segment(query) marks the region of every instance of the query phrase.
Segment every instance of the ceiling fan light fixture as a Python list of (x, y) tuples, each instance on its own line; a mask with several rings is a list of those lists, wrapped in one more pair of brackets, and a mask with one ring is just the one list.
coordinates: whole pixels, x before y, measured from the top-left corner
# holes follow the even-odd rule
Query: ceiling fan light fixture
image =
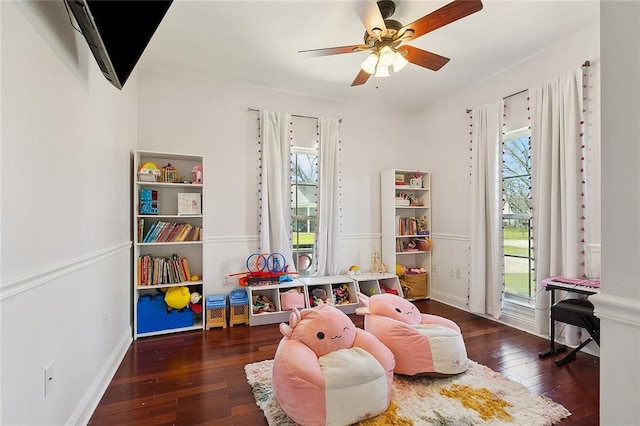
[(367, 56), (367, 57), (361, 64), (361, 69), (367, 73), (369, 74), (373, 74), (376, 70), (376, 66), (378, 62), (378, 57), (376, 53), (372, 53)]
[(394, 73), (396, 73), (403, 69), (408, 63), (408, 60), (403, 56), (406, 56), (400, 53), (401, 52), (396, 52), (396, 56), (395, 60), (392, 65)]
[(379, 64), (383, 66), (384, 67), (388, 67), (392, 65), (396, 59), (396, 52), (389, 47), (390, 46), (385, 46), (380, 49), (379, 58)]
[(380, 64), (378, 64), (378, 66), (376, 68), (375, 77), (389, 77), (389, 71), (387, 66), (384, 66)]

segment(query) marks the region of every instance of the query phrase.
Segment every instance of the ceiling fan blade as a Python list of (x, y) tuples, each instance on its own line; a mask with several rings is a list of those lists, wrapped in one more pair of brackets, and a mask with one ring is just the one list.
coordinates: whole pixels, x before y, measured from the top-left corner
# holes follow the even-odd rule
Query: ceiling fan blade
[[(386, 34), (387, 30), (385, 23), (377, 3), (375, 0), (351, 0), (352, 5), (366, 29), (367, 33), (376, 38)], [(377, 29), (380, 31), (373, 31)]]
[(399, 51), (406, 50), (407, 52), (405, 59), (414, 64), (436, 71), (449, 62), (450, 59), (412, 46), (406, 45), (398, 48)]
[(370, 76), (370, 74), (362, 70), (360, 70), (360, 71), (354, 80), (351, 85), (352, 87), (355, 86), (361, 85), (367, 82)]
[(409, 30), (413, 30), (413, 35), (407, 35), (404, 40), (414, 39), (427, 33), (474, 13), (480, 11), (483, 7), (481, 0), (454, 0), (454, 1), (419, 19), (407, 25), (400, 30), (398, 34), (402, 34)]
[(369, 47), (365, 45), (351, 45), (345, 46), (328, 48), (314, 49), (308, 50), (304, 50), (297, 52), (305, 56), (313, 57), (340, 54), (351, 53), (358, 52), (364, 50), (369, 49)]

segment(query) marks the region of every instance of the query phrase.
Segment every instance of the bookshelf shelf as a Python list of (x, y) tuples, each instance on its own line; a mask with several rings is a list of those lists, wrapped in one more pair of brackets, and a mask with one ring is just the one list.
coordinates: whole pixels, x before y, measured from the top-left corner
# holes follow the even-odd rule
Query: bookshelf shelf
[[(392, 169), (384, 171), (381, 176), (382, 226), (382, 261), (390, 268), (394, 268), (397, 263), (409, 268), (423, 268), (427, 271), (425, 282), (426, 288), (416, 294), (426, 294), (426, 298), (430, 297), (429, 283), (431, 276), (431, 220), (430, 173), (426, 171)], [(410, 292), (406, 291), (405, 297), (411, 298)], [(420, 175), (420, 179), (415, 182), (416, 175)], [(401, 277), (401, 286), (406, 286)]]
[[(203, 267), (203, 223), (205, 210), (202, 197), (204, 186), (200, 183), (191, 183), (193, 176), (191, 172), (195, 166), (203, 166), (203, 156), (138, 150), (134, 152), (133, 167), (133, 182), (132, 223), (134, 231), (133, 240), (133, 274), (132, 279), (133, 299), (133, 338), (138, 338), (201, 329), (205, 328), (202, 311), (195, 313), (188, 305), (181, 309), (168, 309), (164, 299), (164, 290), (177, 287), (187, 287), (190, 293), (197, 292), (205, 298), (203, 279), (191, 280), (192, 276), (202, 277)], [(201, 202), (195, 211), (200, 214), (180, 215), (178, 205), (179, 194), (185, 193)], [(167, 182), (145, 180), (154, 178), (150, 175), (139, 175), (142, 166), (148, 167), (152, 163), (159, 169), (165, 168), (154, 179), (163, 179)]]

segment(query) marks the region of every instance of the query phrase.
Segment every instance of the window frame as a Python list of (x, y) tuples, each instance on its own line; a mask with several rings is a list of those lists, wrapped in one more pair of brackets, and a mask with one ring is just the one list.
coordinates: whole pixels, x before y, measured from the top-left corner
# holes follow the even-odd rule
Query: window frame
[[(291, 172), (290, 181), (291, 203), (291, 245), (294, 264), (299, 276), (304, 277), (309, 276), (314, 272), (317, 262), (315, 258), (316, 254), (316, 236), (318, 221), (318, 175), (320, 159), (318, 149), (292, 145), (291, 148)], [(311, 182), (305, 182), (294, 179), (294, 157), (301, 154), (316, 157), (315, 166), (315, 181)], [(297, 187), (316, 187), (315, 211), (315, 215), (302, 215), (298, 214), (297, 193)], [(301, 220), (316, 222), (313, 228), (314, 237), (312, 244), (299, 244), (299, 236), (300, 232), (294, 224)], [(308, 258), (308, 266), (302, 270), (298, 267), (300, 258)], [(301, 245), (306, 246), (301, 249)]]
[[(503, 247), (505, 247), (504, 224), (506, 220), (528, 220), (528, 225), (527, 229), (528, 251), (529, 255), (527, 256), (512, 254), (506, 254), (504, 250), (502, 254), (503, 258), (503, 272), (504, 296), (507, 301), (516, 303), (529, 305), (535, 303), (536, 287), (536, 279), (534, 271), (535, 259), (535, 255), (532, 243), (533, 236), (531, 204), (529, 206), (529, 213), (504, 213), (504, 207), (501, 214), (503, 227), (502, 240)], [(505, 180), (526, 177), (531, 181), (531, 166), (530, 162), (531, 154), (531, 132), (529, 127), (526, 127), (503, 133), (502, 138), (502, 152), (503, 160), (500, 173), (503, 190), (503, 202), (506, 203), (506, 199), (504, 196)], [(529, 148), (528, 157), (529, 161), (527, 174), (522, 174), (505, 177), (504, 172), (504, 149), (506, 142), (527, 137), (529, 141)], [(522, 259), (528, 259), (529, 288), (527, 297), (516, 293), (507, 292), (507, 258)], [(529, 194), (529, 200), (531, 200), (531, 194)], [(529, 181), (529, 188), (532, 186)]]

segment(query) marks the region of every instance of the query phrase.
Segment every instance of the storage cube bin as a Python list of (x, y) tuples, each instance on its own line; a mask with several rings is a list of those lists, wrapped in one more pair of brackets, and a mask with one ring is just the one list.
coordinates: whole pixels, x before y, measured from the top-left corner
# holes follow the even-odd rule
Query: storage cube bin
[(244, 290), (232, 290), (229, 294), (229, 324), (231, 328), (236, 324), (248, 324), (249, 322), (248, 306), (249, 304), (247, 292)]
[(209, 329), (215, 327), (219, 327), (226, 328), (226, 295), (208, 295), (206, 301), (206, 328)]
[(281, 310), (291, 310), (295, 307), (296, 308), (301, 309), (305, 308), (305, 298), (304, 293), (297, 291), (294, 292), (287, 291), (280, 293), (281, 303)]
[(188, 307), (181, 310), (167, 310), (167, 306), (162, 295), (142, 295), (137, 303), (137, 334), (193, 326), (194, 322), (194, 313)]

